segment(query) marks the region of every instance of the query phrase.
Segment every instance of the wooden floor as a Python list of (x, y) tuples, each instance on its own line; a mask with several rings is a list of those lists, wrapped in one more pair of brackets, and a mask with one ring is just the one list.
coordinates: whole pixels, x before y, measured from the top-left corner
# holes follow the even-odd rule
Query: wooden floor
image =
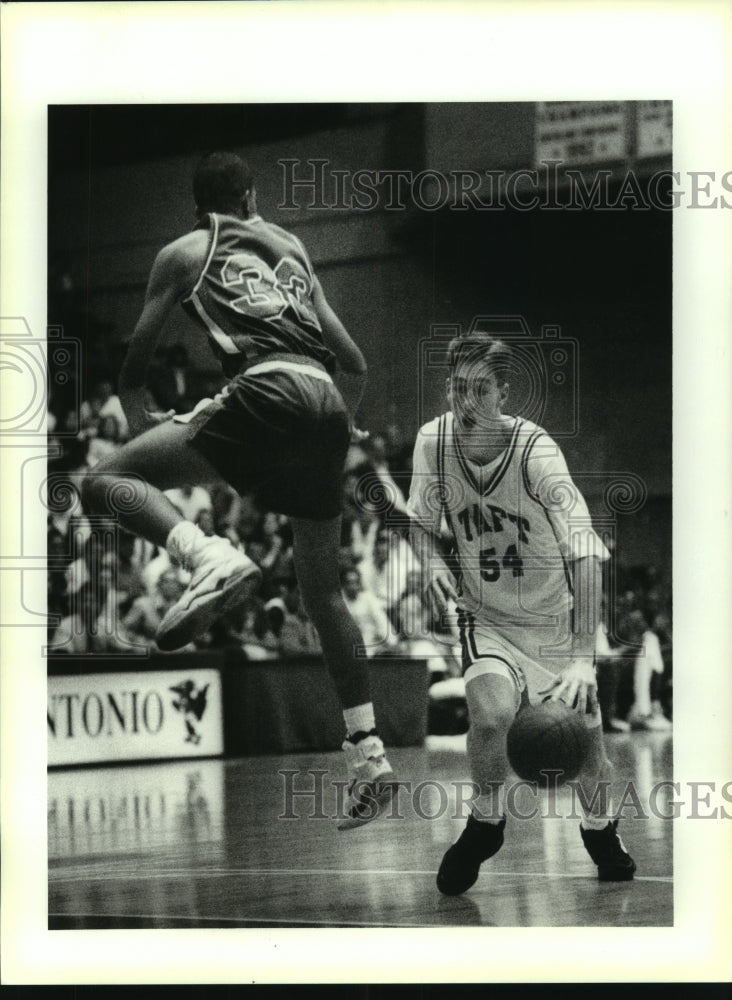
[[(653, 815), (638, 819), (630, 805), (621, 824), (624, 842), (639, 868), (633, 883), (601, 884), (581, 842), (576, 819), (547, 817), (551, 805), (546, 796), (517, 795), (516, 806), (523, 813), (540, 810), (533, 819), (509, 818), (504, 849), (484, 866), (476, 886), (462, 897), (445, 898), (435, 888), (435, 874), (443, 853), (465, 825), (457, 805), (468, 777), (463, 737), (429, 737), (427, 746), (389, 752), (399, 777), (409, 781), (391, 814), (362, 829), (338, 833), (333, 818), (338, 809), (335, 782), (344, 778), (340, 753), (177, 762), (49, 772), (49, 928), (371, 927), (486, 926), (668, 926), (673, 924), (672, 822)], [(616, 767), (616, 802), (631, 781), (642, 803), (656, 780), (671, 778), (671, 738), (664, 733), (637, 733), (608, 737), (608, 752)], [(323, 795), (287, 799), (287, 784), (298, 791), (322, 782)], [(568, 792), (561, 792), (554, 806), (560, 815), (571, 808)]]

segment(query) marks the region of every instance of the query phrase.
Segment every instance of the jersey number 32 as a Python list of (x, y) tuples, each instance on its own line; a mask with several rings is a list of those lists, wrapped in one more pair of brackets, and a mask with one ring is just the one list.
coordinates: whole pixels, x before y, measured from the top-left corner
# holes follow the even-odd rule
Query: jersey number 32
[(230, 300), (230, 305), (243, 314), (264, 320), (275, 320), (282, 316), (286, 309), (292, 309), (300, 322), (320, 330), (320, 325), (310, 298), (311, 280), (307, 272), (293, 257), (283, 257), (273, 269), (257, 256), (245, 253), (238, 253), (228, 257), (222, 268), (221, 275), (222, 282), (229, 292), (241, 292)]

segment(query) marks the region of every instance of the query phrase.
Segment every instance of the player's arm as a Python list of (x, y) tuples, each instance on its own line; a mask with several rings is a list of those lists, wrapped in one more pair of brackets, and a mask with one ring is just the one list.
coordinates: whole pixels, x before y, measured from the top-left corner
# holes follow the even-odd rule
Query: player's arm
[(155, 260), (148, 282), (143, 309), (132, 336), (120, 376), (119, 390), (121, 402), (129, 423), (131, 434), (135, 435), (169, 418), (173, 411), (167, 414), (151, 413), (145, 407), (147, 371), (166, 321), (173, 308), (187, 290), (186, 284), (189, 274), (186, 257), (181, 253), (178, 242), (161, 249)]
[(597, 558), (591, 556), (568, 561), (574, 596), (570, 659), (566, 666), (557, 676), (551, 690), (551, 700), (563, 700), (582, 714), (588, 709), (594, 713), (598, 708), (597, 681), (594, 663), (597, 627), (599, 622), (602, 587), (601, 561)]
[(424, 592), (435, 603), (440, 618), (448, 613), (458, 598), (455, 577), (439, 550), (440, 539), (438, 534), (426, 528), (414, 519), (410, 519), (410, 541), (423, 567)]
[(602, 575), (601, 564), (609, 555), (602, 542), (592, 529), (590, 515), (583, 497), (572, 479), (561, 451), (551, 439), (546, 438), (540, 445), (535, 456), (527, 465), (528, 478), (537, 498), (544, 506), (569, 573), (573, 598), (571, 621), (571, 638), (570, 655), (566, 666), (561, 670), (548, 691), (552, 700), (562, 700), (583, 714), (588, 709), (594, 712), (598, 709), (597, 680), (594, 665), (596, 634), (601, 619)]
[(455, 578), (440, 551), (440, 516), (433, 506), (435, 494), (434, 486), (437, 479), (436, 456), (436, 439), (420, 430), (414, 447), (412, 479), (407, 509), (410, 520), (410, 542), (419, 562), (422, 567), (425, 593), (435, 604), (441, 617), (450, 610), (450, 602), (457, 601), (457, 590)]
[(317, 276), (313, 283), (312, 301), (322, 329), (325, 345), (336, 357), (338, 367), (335, 377), (335, 382), (342, 396), (352, 418), (354, 418), (363, 394), (367, 372), (367, 365), (362, 353), (328, 303)]

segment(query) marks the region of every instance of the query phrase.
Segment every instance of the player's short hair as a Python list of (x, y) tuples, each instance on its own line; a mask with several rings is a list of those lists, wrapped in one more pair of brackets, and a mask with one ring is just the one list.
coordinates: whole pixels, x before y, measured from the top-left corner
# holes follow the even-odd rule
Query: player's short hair
[(508, 382), (512, 365), (512, 350), (505, 342), (488, 333), (478, 332), (473, 332), (454, 338), (450, 343), (448, 349), (448, 363), (452, 373), (463, 364), (486, 366), (495, 375), (496, 381), (500, 384)]
[(209, 212), (225, 211), (238, 206), (253, 184), (253, 175), (247, 163), (238, 155), (228, 152), (208, 152), (199, 162), (194, 173), (193, 182), (193, 191), (196, 204), (201, 213)]

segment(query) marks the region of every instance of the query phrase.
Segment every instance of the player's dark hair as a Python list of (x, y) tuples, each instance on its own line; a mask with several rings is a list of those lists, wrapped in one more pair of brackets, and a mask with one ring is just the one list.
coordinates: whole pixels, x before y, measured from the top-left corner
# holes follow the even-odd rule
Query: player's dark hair
[(238, 209), (247, 191), (251, 190), (253, 183), (253, 176), (248, 164), (237, 155), (229, 152), (209, 152), (199, 162), (194, 173), (193, 182), (193, 193), (199, 212), (225, 212)]
[(448, 363), (452, 372), (464, 364), (487, 366), (494, 375), (499, 385), (509, 381), (513, 354), (509, 345), (489, 333), (473, 332), (454, 338), (450, 343), (448, 349)]

